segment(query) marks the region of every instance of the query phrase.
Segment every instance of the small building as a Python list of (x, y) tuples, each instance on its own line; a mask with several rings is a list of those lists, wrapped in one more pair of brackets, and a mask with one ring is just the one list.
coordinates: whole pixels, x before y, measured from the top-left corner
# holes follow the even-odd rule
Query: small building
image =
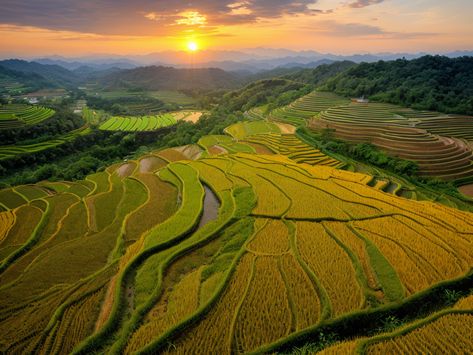
[(39, 101), (37, 97), (27, 97), (27, 100), (29, 104), (37, 104)]
[(361, 103), (369, 103), (369, 99), (365, 99), (363, 95), (361, 98), (352, 98), (351, 100), (352, 102)]

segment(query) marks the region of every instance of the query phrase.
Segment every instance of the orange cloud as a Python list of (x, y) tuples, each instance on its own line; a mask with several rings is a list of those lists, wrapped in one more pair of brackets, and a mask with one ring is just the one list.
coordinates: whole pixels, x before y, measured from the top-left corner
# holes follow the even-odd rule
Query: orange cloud
[(175, 20), (175, 23), (179, 25), (195, 26), (196, 25), (205, 25), (207, 22), (207, 17), (201, 14), (197, 11), (188, 11), (186, 12), (179, 13), (180, 19)]

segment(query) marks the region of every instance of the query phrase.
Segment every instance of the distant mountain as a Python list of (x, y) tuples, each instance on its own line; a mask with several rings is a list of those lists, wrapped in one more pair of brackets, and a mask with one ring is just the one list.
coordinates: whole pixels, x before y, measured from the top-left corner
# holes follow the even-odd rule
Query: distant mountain
[(315, 68), (321, 65), (334, 63), (336, 61), (329, 59), (321, 59), (321, 60), (309, 62), (304, 64), (295, 62), (290, 62), (280, 66), (277, 68)]
[(126, 70), (122, 70), (106, 75), (98, 80), (99, 84), (107, 89), (130, 88), (138, 88), (148, 90), (169, 90), (192, 89), (205, 89), (210, 90), (224, 88), (235, 88), (241, 84), (241, 78), (234, 74), (216, 68), (194, 69), (177, 69), (172, 67), (156, 66), (149, 66)]
[(273, 69), (261, 71), (246, 76), (246, 81), (251, 81), (274, 78), (284, 78), (309, 84), (317, 85), (322, 81), (345, 70), (356, 63), (349, 61), (339, 61), (341, 62), (325, 59), (321, 60), (304, 64), (298, 63), (288, 63), (283, 66), (279, 66)]
[[(69, 70), (76, 70), (81, 67), (89, 67), (94, 70), (101, 71), (114, 68), (125, 69), (131, 69), (142, 66), (171, 66), (177, 68), (219, 68), (227, 71), (248, 72), (255, 73), (281, 67), (285, 68), (294, 67), (313, 68), (318, 62), (325, 61), (324, 65), (330, 62), (348, 60), (356, 63), (367, 62), (376, 62), (380, 60), (411, 59), (422, 57), (428, 53), (371, 53), (347, 55), (324, 53), (313, 50), (298, 51), (285, 49), (259, 48), (250, 48), (236, 51), (220, 50), (203, 50), (193, 54), (183, 51), (168, 51), (158, 52), (142, 55), (120, 55), (100, 54), (88, 56), (69, 58), (58, 56), (37, 59), (33, 60), (41, 64), (54, 65), (59, 65)], [(453, 58), (461, 56), (473, 56), (473, 51), (457, 51), (441, 54)]]
[(114, 68), (125, 69), (129, 69), (136, 68), (139, 64), (126, 60), (114, 60), (112, 59), (108, 62), (98, 62), (87, 60), (82, 61), (78, 60), (57, 59), (45, 58), (34, 59), (35, 62), (45, 65), (57, 65), (62, 67), (71, 71), (76, 71), (77, 69), (87, 67), (91, 71), (102, 71)]
[(72, 70), (72, 72), (82, 78), (83, 81), (88, 81), (95, 80), (98, 78), (124, 70), (121, 68), (116, 67), (112, 67), (105, 69), (99, 70), (93, 67), (84, 65)]
[(329, 64), (324, 64), (320, 65), (315, 68), (311, 69), (302, 69), (288, 74), (283, 76), (283, 78), (294, 81), (317, 86), (322, 84), (331, 78), (336, 76), (340, 74), (357, 65), (355, 62), (349, 61), (340, 61)]
[(0, 61), (0, 66), (10, 70), (27, 74), (36, 74), (45, 79), (49, 83), (56, 86), (67, 87), (72, 87), (76, 86), (80, 79), (76, 74), (58, 65), (45, 65), (38, 63), (15, 59)]

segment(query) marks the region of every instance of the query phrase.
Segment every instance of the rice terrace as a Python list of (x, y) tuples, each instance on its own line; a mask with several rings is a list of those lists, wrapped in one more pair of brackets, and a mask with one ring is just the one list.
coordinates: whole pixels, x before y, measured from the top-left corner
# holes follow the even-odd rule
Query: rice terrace
[(118, 2), (78, 3), (46, 0), (37, 4), (21, 0), (4, 3), (0, 15), (0, 354), (14, 354), (473, 354), (473, 41), (473, 28), (468, 27), (471, 4), (455, 0), (446, 5), (432, 2), (344, 1), (336, 5), (325, 1), (235, 2)]

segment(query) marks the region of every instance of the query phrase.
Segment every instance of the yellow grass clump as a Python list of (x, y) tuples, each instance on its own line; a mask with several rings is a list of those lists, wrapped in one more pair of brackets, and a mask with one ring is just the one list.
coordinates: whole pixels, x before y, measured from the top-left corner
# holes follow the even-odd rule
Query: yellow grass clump
[(397, 271), (403, 283), (411, 294), (443, 280), (457, 277), (463, 274), (469, 269), (467, 264), (461, 262), (453, 248), (447, 245), (434, 235), (417, 225), (410, 225), (402, 223), (406, 218), (386, 217), (363, 221), (353, 223), (361, 233), (373, 241), (388, 259)]
[(5, 212), (0, 212), (0, 244), (3, 239), (4, 239), (15, 222), (15, 215), (11, 212), (13, 211), (7, 211)]
[[(252, 252), (252, 253), (265, 255), (268, 254), (272, 254), (276, 255), (286, 253), (289, 249), (289, 236), (287, 226), (280, 220), (264, 220), (265, 226), (258, 231), (247, 247), (247, 250)], [(257, 225), (254, 227), (258, 229)]]
[(86, 297), (82, 300), (72, 305), (65, 311), (57, 331), (54, 342), (51, 349), (47, 352), (57, 354), (66, 353), (70, 353), (77, 344), (94, 331), (95, 320), (97, 319), (99, 306), (104, 294), (104, 290), (102, 289)]
[(342, 243), (354, 253), (360, 262), (367, 280), (369, 288), (376, 289), (380, 286), (379, 285), (369, 259), (364, 241), (358, 237), (349, 229), (345, 223), (337, 222), (324, 222), (324, 226), (333, 233), (336, 237)]
[(167, 353), (192, 353), (197, 355), (213, 353), (218, 354), (225, 354), (230, 353), (232, 338), (233, 340), (233, 330), (231, 326), (231, 320), (235, 317), (235, 312), (241, 302), (242, 290), (245, 290), (251, 278), (252, 269), (254, 261), (254, 256), (250, 254), (246, 254), (242, 258), (232, 277), (230, 282), (225, 291), (221, 297), (212, 308), (210, 312), (195, 326), (187, 330), (185, 334), (174, 344), (175, 348), (170, 349)]
[(291, 314), (284, 281), (279, 270), (277, 258), (266, 256), (260, 256), (255, 260), (254, 273), (246, 295), (242, 292), (243, 301), (237, 314), (234, 331), (233, 345), (232, 346), (234, 353), (241, 353), (253, 350), (261, 346), (272, 342), (286, 335), (290, 332), (291, 324)]
[(145, 324), (138, 329), (131, 337), (125, 352), (130, 353), (136, 351), (145, 346), (160, 335), (166, 330), (180, 321), (197, 309), (199, 304), (199, 292), (201, 273), (202, 269), (200, 268), (182, 277), (182, 280), (175, 285), (172, 290), (165, 295), (165, 302), (161, 302), (158, 308), (155, 307), (145, 320)]
[(316, 324), (320, 318), (320, 309), (321, 307), (319, 297), (314, 286), (308, 276), (303, 270), (293, 255), (288, 254), (281, 257), (281, 271), (286, 283), (287, 288), (293, 315), (293, 330), (300, 330)]
[(448, 314), (426, 325), (400, 336), (395, 336), (390, 339), (379, 342), (368, 346), (366, 353), (375, 355), (388, 354), (411, 354), (415, 353), (424, 354), (468, 354), (473, 352), (473, 314)]
[(336, 317), (348, 312), (359, 309), (362, 305), (364, 301), (363, 293), (357, 281), (355, 270), (351, 261), (346, 253), (326, 232), (320, 223), (304, 222), (296, 222), (297, 232), (296, 236), (297, 240), (297, 246), (303, 259), (314, 273), (327, 293), (332, 307), (332, 315)]

